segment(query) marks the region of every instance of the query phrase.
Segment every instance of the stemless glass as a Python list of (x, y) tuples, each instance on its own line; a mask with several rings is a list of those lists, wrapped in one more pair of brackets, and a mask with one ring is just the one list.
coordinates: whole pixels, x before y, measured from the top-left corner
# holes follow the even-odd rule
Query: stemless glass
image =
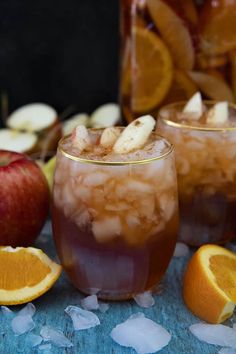
[[(236, 107), (231, 104), (229, 109), (230, 121), (230, 126), (222, 127), (211, 127), (194, 124), (182, 123), (177, 119), (184, 116), (178, 113), (181, 113), (186, 102), (182, 102), (168, 105), (162, 108), (159, 113), (158, 124), (158, 131), (170, 141), (174, 144), (176, 152), (176, 165), (178, 181), (180, 208), (180, 239), (189, 244), (195, 246), (199, 246), (206, 243), (225, 243), (236, 235), (236, 121)], [(205, 101), (205, 106), (209, 109), (217, 102)]]
[(163, 154), (146, 160), (122, 162), (112, 161), (89, 160), (69, 153), (65, 146), (70, 141), (70, 137), (63, 138), (59, 143), (53, 193), (53, 204), (52, 217), (54, 237), (59, 257), (65, 270), (72, 282), (78, 289), (87, 294), (97, 294), (99, 298), (117, 300), (130, 298), (137, 294), (153, 288), (160, 280), (166, 270), (174, 251), (178, 230), (178, 208), (177, 181), (175, 169), (173, 147), (164, 139), (153, 133), (154, 138), (165, 142), (167, 148)]

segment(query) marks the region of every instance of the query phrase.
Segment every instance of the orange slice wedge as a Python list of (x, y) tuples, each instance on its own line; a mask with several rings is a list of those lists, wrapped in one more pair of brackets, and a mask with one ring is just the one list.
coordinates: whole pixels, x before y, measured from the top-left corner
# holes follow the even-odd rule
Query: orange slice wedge
[(233, 102), (234, 100), (233, 92), (229, 86), (224, 80), (220, 78), (215, 75), (211, 75), (201, 72), (193, 71), (188, 73), (188, 74), (202, 92), (208, 97), (215, 100)]
[(35, 299), (50, 289), (59, 277), (62, 269), (61, 266), (54, 262), (42, 251), (38, 249), (29, 247), (30, 248), (24, 248), (20, 247), (16, 248), (8, 247), (0, 247), (0, 305), (15, 305), (25, 303)]
[[(133, 111), (138, 113), (147, 112), (155, 108), (165, 97), (170, 87), (172, 80), (173, 70), (171, 57), (167, 48), (161, 39), (154, 33), (145, 29), (139, 28), (134, 28), (132, 34), (133, 38), (134, 48), (131, 48), (131, 62), (132, 72), (130, 77), (131, 83), (131, 106)], [(125, 86), (128, 87), (126, 79), (123, 80), (126, 82)]]
[(184, 300), (189, 309), (197, 316), (206, 321), (212, 323), (220, 323), (224, 321), (232, 315), (236, 304), (236, 254), (222, 247), (215, 245), (204, 245), (194, 254), (187, 267), (184, 278), (183, 293)]
[(160, 0), (147, 0), (147, 5), (151, 16), (164, 41), (168, 47), (176, 64), (178, 68), (185, 70), (192, 70), (194, 65), (194, 49), (190, 34), (187, 28), (182, 20), (167, 4)]

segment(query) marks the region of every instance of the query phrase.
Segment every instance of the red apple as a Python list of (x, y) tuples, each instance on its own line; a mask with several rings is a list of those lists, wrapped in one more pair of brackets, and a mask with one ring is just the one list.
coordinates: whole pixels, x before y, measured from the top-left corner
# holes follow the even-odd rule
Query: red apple
[(47, 181), (38, 165), (28, 157), (23, 154), (4, 150), (0, 150), (0, 245), (9, 245), (14, 247), (19, 246), (29, 246), (36, 238), (40, 232), (48, 215), (49, 207), (49, 201), (50, 195)]

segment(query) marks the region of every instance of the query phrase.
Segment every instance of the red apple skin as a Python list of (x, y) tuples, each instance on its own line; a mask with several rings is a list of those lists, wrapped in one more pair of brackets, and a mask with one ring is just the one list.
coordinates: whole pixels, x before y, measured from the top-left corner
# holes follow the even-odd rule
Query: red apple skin
[(27, 156), (19, 153), (2, 150), (0, 150), (0, 246), (7, 245), (14, 247), (21, 246), (26, 247), (32, 244), (41, 231), (47, 217), (49, 209), (50, 194), (48, 184), (41, 170), (36, 163)]

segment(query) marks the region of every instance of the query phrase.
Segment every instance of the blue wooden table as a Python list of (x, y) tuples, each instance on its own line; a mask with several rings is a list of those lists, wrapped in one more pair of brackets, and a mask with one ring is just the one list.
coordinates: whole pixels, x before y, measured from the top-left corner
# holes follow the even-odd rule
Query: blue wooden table
[[(79, 331), (73, 331), (72, 323), (69, 317), (64, 313), (64, 309), (69, 305), (79, 305), (80, 301), (84, 296), (75, 289), (70, 283), (64, 273), (59, 280), (50, 291), (38, 299), (33, 302), (37, 309), (34, 319), (36, 326), (32, 333), (39, 334), (42, 326), (47, 325), (62, 330), (67, 337), (71, 340), (74, 345), (72, 348), (63, 349), (52, 346), (49, 353), (73, 354), (77, 353), (84, 354), (135, 354), (134, 350), (122, 347), (115, 343), (109, 335), (113, 327), (127, 319), (132, 314), (139, 312), (143, 312), (147, 317), (164, 326), (171, 333), (172, 338), (168, 346), (159, 353), (166, 354), (209, 354), (218, 353), (220, 348), (212, 345), (208, 345), (199, 341), (190, 333), (188, 329), (191, 324), (199, 322), (199, 320), (188, 311), (183, 302), (181, 294), (182, 277), (188, 258), (176, 258), (172, 260), (167, 273), (163, 281), (163, 292), (155, 297), (156, 303), (152, 308), (146, 309), (142, 309), (133, 301), (129, 301), (118, 303), (110, 303), (110, 307), (108, 311), (104, 313), (96, 311), (102, 325), (87, 330)], [(43, 353), (45, 352), (36, 348), (31, 348), (27, 342), (27, 335), (15, 336), (11, 330), (10, 323), (3, 315), (0, 315), (0, 354), (8, 354), (19, 353), (30, 354)], [(50, 228), (48, 224), (34, 246), (41, 248), (50, 256), (55, 259), (56, 257), (54, 245), (51, 236)], [(236, 314), (229, 320), (229, 324), (236, 321)], [(12, 309), (15, 311), (19, 310), (23, 306)]]

